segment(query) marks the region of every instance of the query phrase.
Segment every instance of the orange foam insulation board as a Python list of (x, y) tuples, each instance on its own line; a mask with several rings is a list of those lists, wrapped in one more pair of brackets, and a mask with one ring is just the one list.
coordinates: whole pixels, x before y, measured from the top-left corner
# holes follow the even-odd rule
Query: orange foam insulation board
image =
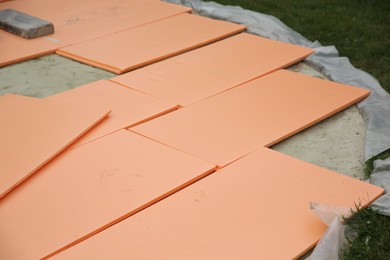
[(31, 39), (25, 39), (7, 32), (0, 30), (0, 44), (2, 49), (0, 59), (0, 67), (32, 59), (41, 56), (52, 53), (54, 53), (57, 48), (61, 46), (60, 42), (55, 42), (47, 38), (47, 37)]
[(159, 259), (163, 260), (183, 259), (295, 259), (302, 255), (316, 244), (326, 229), (325, 224), (309, 209), (310, 201), (320, 201), (349, 208), (355, 208), (355, 202), (365, 207), (383, 193), (383, 189), (361, 181), (295, 159), (266, 148), (261, 149), (241, 159), (133, 216), (63, 252), (52, 259)]
[(173, 103), (167, 102), (155, 97), (136, 91), (106, 80), (101, 80), (45, 98), (52, 101), (65, 102), (95, 106), (106, 106), (111, 108), (111, 112), (108, 117), (76, 141), (72, 146), (73, 147), (86, 143), (118, 130), (133, 126), (175, 110), (178, 106)]
[(110, 110), (107, 106), (96, 106), (92, 107), (79, 104), (72, 104), (9, 94), (0, 97), (0, 119), (2, 126), (0, 129), (0, 156), (1, 160), (0, 169), (0, 198), (4, 199), (4, 196), (29, 177), (78, 138), (107, 116)]
[(280, 70), (237, 87), (143, 124), (129, 129), (170, 146), (189, 153), (214, 163), (222, 167), (262, 146), (270, 146), (314, 124), (363, 99), (369, 94), (368, 90), (316, 78), (285, 70)]
[(89, 143), (67, 151), (39, 170), (36, 174), (26, 181), (21, 189), (17, 189), (2, 200), (0, 204), (0, 259), (41, 259), (56, 253), (140, 211), (214, 171), (216, 166), (209, 163), (126, 130), (121, 130)]
[(30, 13), (35, 16), (44, 16), (53, 15), (53, 10), (56, 10), (56, 14), (61, 14), (68, 13), (72, 12), (99, 4), (100, 5), (106, 3), (112, 2), (112, 0), (85, 0), (83, 1), (75, 0), (59, 1), (43, 0), (11, 0), (11, 2), (5, 4), (1, 4), (1, 9), (9, 9), (9, 8), (17, 10), (24, 12)]
[(245, 30), (244, 26), (228, 22), (220, 21), (196, 15), (188, 14), (181, 14), (166, 19), (128, 30), (123, 31), (103, 37), (59, 49), (56, 53), (63, 56), (94, 66), (119, 74), (150, 64), (155, 62), (190, 50), (210, 43), (240, 32)]
[(189, 52), (182, 54), (128, 73), (121, 75), (110, 80), (152, 95), (174, 101), (183, 106), (191, 104), (224, 91), (258, 77), (281, 68), (287, 67), (303, 59), (314, 51), (308, 48), (276, 41), (245, 33), (242, 33), (228, 38)]
[(55, 31), (54, 34), (39, 38), (30, 40), (22, 38), (0, 30), (0, 43), (2, 51), (0, 58), (0, 67), (41, 56), (47, 54), (55, 52), (58, 48), (104, 36), (127, 29), (132, 28), (163, 19), (180, 14), (190, 12), (190, 8), (161, 1), (151, 0), (92, 0), (78, 1), (74, 0), (64, 1), (40, 0), (31, 0), (29, 1), (10, 1), (1, 3), (1, 9), (11, 8), (48, 21), (53, 22)]

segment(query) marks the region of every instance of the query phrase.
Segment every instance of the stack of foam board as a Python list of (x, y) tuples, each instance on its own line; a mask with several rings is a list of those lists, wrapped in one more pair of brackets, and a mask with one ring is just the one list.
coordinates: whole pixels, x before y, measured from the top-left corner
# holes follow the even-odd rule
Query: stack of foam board
[[(0, 259), (40, 259), (44, 258), (71, 259), (275, 259), (296, 258), (314, 246), (327, 227), (309, 211), (309, 202), (320, 202), (351, 208), (357, 203), (366, 206), (383, 193), (383, 189), (280, 154), (267, 148), (364, 98), (369, 94), (366, 90), (301, 75), (281, 69), (306, 57), (313, 50), (269, 40), (243, 33), (235, 35), (245, 27), (187, 14), (181, 14), (151, 23), (162, 18), (160, 9), (150, 9), (148, 21), (135, 17), (148, 24), (130, 30), (130, 21), (121, 31), (99, 36), (92, 30), (86, 34), (98, 38), (61, 48), (58, 53), (107, 69), (114, 68), (119, 73), (141, 67), (111, 80), (102, 80), (43, 99), (10, 95), (0, 96), (0, 118), (3, 123), (0, 133), (0, 185)], [(108, 10), (117, 17), (110, 24), (126, 21), (131, 15), (126, 11), (139, 5), (140, 14), (155, 4), (176, 11), (162, 16), (171, 16), (185, 9), (153, 0), (140, 1), (100, 0), (88, 10), (79, 0), (60, 4), (69, 23), (82, 24), (89, 14), (108, 23), (105, 15)], [(27, 10), (39, 12), (34, 5), (16, 0)], [(54, 5), (53, 1), (33, 0), (34, 3)], [(151, 53), (137, 54), (149, 47)], [(86, 16), (71, 16), (86, 11)], [(42, 15), (51, 13), (42, 8)]]

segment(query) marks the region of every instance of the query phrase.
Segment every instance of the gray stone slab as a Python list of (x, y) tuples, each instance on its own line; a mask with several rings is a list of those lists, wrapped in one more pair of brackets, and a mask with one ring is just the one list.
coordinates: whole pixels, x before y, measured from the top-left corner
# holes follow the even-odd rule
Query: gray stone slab
[(47, 35), (54, 33), (54, 28), (53, 24), (47, 21), (41, 19), (12, 9), (6, 9), (4, 10), (0, 10), (0, 28), (10, 33), (29, 39), (35, 38)]

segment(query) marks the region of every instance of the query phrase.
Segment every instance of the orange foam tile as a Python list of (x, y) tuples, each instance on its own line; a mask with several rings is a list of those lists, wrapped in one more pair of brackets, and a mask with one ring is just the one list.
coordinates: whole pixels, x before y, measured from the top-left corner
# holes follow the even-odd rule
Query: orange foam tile
[(383, 189), (358, 180), (329, 171), (289, 157), (265, 148), (257, 151), (175, 194), (168, 198), (65, 251), (52, 259), (209, 259), (295, 259), (315, 245), (327, 227), (311, 211), (309, 207), (311, 201), (320, 201), (355, 209), (355, 203), (366, 206), (383, 193)]
[(89, 41), (59, 49), (57, 54), (97, 67), (119, 74), (131, 70), (144, 66), (149, 64), (184, 52), (199, 47), (245, 30), (244, 26), (228, 22), (215, 20), (208, 18), (190, 14), (183, 14), (145, 25), (140, 27), (127, 30)]
[(83, 41), (90, 40), (127, 29), (136, 27), (167, 18), (173, 16), (191, 11), (191, 9), (186, 7), (161, 1), (151, 0), (115, 0), (105, 3), (93, 5), (77, 11), (66, 13), (60, 16), (54, 16), (58, 30), (57, 34), (52, 36), (54, 39), (71, 44), (75, 44)]
[(177, 107), (175, 104), (160, 100), (161, 99), (138, 92), (106, 80), (101, 80), (83, 86), (48, 97), (50, 101), (67, 102), (96, 106), (104, 105), (111, 108), (111, 112), (107, 118), (76, 141), (73, 145), (73, 147), (86, 143), (118, 130), (138, 124), (149, 120), (175, 110)]
[(17, 63), (23, 61), (28, 60), (49, 54), (54, 53), (57, 48), (61, 46), (61, 44), (45, 37), (38, 38), (32, 39), (25, 39), (7, 32), (0, 30), (0, 44), (2, 51), (0, 58), (0, 68), (10, 64)]
[(270, 146), (304, 129), (366, 97), (370, 92), (367, 90), (303, 75), (285, 70), (281, 70), (267, 75), (215, 96), (135, 127), (131, 130), (178, 149), (192, 154), (222, 166), (228, 164), (261, 146)]
[(190, 8), (155, 0), (123, 0), (75, 1), (76, 0), (67, 1), (31, 0), (33, 1), (13, 1), (2, 4), (2, 8), (12, 8), (49, 21), (53, 23), (55, 28), (54, 34), (32, 40), (25, 39), (16, 36), (12, 37), (9, 33), (1, 32), (0, 37), (0, 42), (2, 50), (6, 50), (0, 58), (0, 66), (3, 66), (37, 57), (49, 53), (54, 53), (56, 49), (72, 44), (100, 37), (123, 30), (136, 27), (145, 24), (179, 14), (189, 12)]
[(1, 5), (1, 9), (14, 9), (19, 11), (24, 12), (37, 17), (42, 17), (53, 16), (53, 9), (56, 15), (70, 12), (82, 9), (93, 6), (97, 4), (112, 2), (114, 0), (85, 0), (83, 1), (75, 0), (59, 1), (45, 0), (13, 0)]
[(246, 33), (242, 33), (206, 46), (125, 74), (111, 79), (110, 80), (155, 96), (172, 100), (178, 103), (182, 106), (188, 105), (224, 91), (270, 72), (293, 64), (309, 55), (313, 51), (312, 49), (271, 40)]
[(111, 111), (106, 107), (97, 107), (89, 108), (83, 105), (71, 105), (66, 103), (54, 102), (10, 94), (0, 97), (0, 119), (2, 126), (0, 129), (0, 155), (2, 163), (0, 165), (0, 198), (2, 198), (13, 189), (29, 177), (73, 142), (79, 137), (103, 119)]
[(1, 231), (0, 244), (0, 259), (40, 259), (80, 241), (134, 214), (182, 188), (212, 172), (216, 166), (148, 139), (125, 130), (121, 130), (105, 137), (68, 151), (48, 164), (26, 182), (22, 189), (16, 190), (0, 202), (0, 227)]

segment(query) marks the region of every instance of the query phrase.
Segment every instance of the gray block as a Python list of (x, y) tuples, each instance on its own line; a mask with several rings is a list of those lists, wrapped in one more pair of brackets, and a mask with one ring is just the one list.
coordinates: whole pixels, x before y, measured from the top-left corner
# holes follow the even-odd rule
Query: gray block
[(53, 24), (49, 22), (12, 9), (6, 9), (4, 10), (0, 10), (0, 27), (6, 31), (24, 38), (30, 39), (39, 37), (47, 35), (54, 33), (54, 28)]

